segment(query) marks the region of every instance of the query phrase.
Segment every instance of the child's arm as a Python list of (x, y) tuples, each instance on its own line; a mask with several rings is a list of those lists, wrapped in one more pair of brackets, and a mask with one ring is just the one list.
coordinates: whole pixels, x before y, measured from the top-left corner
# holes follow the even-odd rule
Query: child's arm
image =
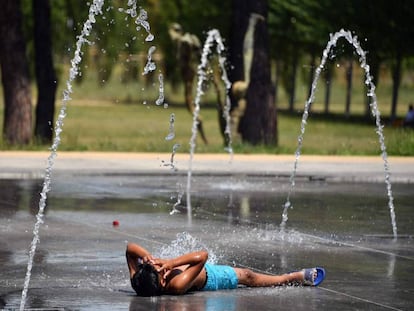
[[(192, 286), (197, 277), (200, 273), (204, 266), (208, 258), (208, 253), (205, 251), (198, 251), (190, 253), (171, 259), (166, 260), (160, 259), (155, 259), (152, 261), (155, 265), (159, 265), (161, 267), (157, 270), (163, 275), (163, 277), (167, 282), (166, 288), (169, 293), (176, 294), (182, 294), (188, 291)], [(177, 267), (183, 266), (184, 265), (190, 265), (181, 273), (173, 276), (169, 279), (168, 277), (172, 270)]]
[(137, 244), (132, 243), (128, 243), (127, 246), (126, 253), (126, 257), (129, 270), (131, 279), (133, 276), (137, 271), (139, 261), (141, 260), (145, 262), (153, 259), (150, 253), (145, 249)]

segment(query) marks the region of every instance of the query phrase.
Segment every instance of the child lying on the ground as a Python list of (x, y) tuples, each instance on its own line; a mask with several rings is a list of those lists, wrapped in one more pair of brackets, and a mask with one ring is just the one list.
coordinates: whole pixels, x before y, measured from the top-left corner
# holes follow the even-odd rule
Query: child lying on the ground
[(131, 282), (133, 288), (139, 296), (153, 296), (165, 294), (184, 294), (189, 291), (194, 290), (208, 290), (231, 289), (237, 288), (238, 284), (253, 287), (268, 287), (282, 285), (292, 283), (315, 286), (319, 285), (325, 278), (325, 270), (322, 268), (312, 268), (281, 275), (271, 275), (256, 273), (248, 269), (229, 267), (231, 266), (214, 265), (206, 263), (208, 256), (207, 251), (199, 251), (190, 253), (171, 259), (165, 259), (155, 258), (146, 250), (142, 247), (136, 244), (128, 243), (126, 252), (126, 256), (130, 274)]

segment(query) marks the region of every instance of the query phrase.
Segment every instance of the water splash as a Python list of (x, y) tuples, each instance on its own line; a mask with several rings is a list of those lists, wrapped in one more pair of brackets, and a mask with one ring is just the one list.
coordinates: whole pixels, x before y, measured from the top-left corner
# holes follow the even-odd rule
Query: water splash
[(160, 72), (158, 79), (159, 79), (159, 96), (155, 103), (157, 104), (155, 105), (160, 105), (164, 104), (164, 108), (168, 108), (168, 104), (163, 101), (165, 101), (164, 90), (164, 85), (163, 76)]
[(54, 132), (55, 132), (54, 140), (50, 149), (51, 151), (47, 161), (47, 169), (46, 167), (42, 191), (40, 195), (39, 208), (36, 218), (36, 222), (34, 226), (33, 235), (33, 239), (31, 243), (27, 268), (21, 300), (20, 306), (20, 310), (24, 310), (30, 280), (34, 257), (39, 239), (39, 230), (42, 223), (43, 225), (44, 212), (46, 205), (47, 195), (51, 188), (52, 170), (57, 153), (58, 147), (61, 141), (61, 137), (60, 136), (63, 129), (64, 119), (66, 116), (67, 102), (71, 100), (70, 95), (72, 92), (72, 82), (79, 74), (79, 67), (82, 57), (81, 49), (84, 43), (88, 43), (90, 42), (86, 39), (90, 34), (93, 25), (96, 21), (95, 16), (102, 13), (102, 7), (104, 3), (104, 0), (94, 0), (89, 9), (89, 13), (88, 20), (84, 23), (82, 31), (76, 43), (76, 48), (73, 59), (71, 61), (71, 67), (69, 73), (69, 77), (66, 83), (66, 88), (63, 92), (63, 97), (60, 112), (57, 119)]
[(202, 250), (206, 250), (209, 254), (208, 258), (208, 262), (213, 264), (217, 263), (218, 259), (217, 254), (208, 247), (200, 240), (194, 237), (188, 232), (184, 232), (176, 234), (176, 239), (172, 241), (169, 245), (163, 247), (157, 252), (155, 252), (155, 255), (160, 258), (172, 258), (180, 256), (186, 253), (198, 251)]
[[(226, 93), (229, 94), (231, 88), (231, 84), (228, 78), (225, 66), (226, 60), (224, 54), (225, 48), (220, 34), (218, 30), (212, 28), (208, 33), (202, 52), (201, 61), (198, 67), (198, 72), (197, 91), (195, 99), (195, 105), (193, 115), (192, 134), (190, 140), (190, 152), (189, 167), (187, 177), (187, 210), (189, 221), (191, 221), (191, 188), (192, 166), (196, 144), (198, 119), (200, 110), (200, 103), (201, 97), (204, 93), (203, 89), (204, 85), (207, 80), (208, 57), (212, 52), (213, 45), (216, 44), (216, 51), (218, 55), (219, 64), (221, 68), (221, 77), (225, 85)], [(223, 111), (223, 116), (226, 121), (226, 127), (224, 133), (226, 137), (227, 145), (226, 149), (230, 154), (232, 159), (233, 154), (230, 123), (230, 101), (229, 96), (227, 95)]]
[(174, 127), (175, 121), (175, 114), (173, 113), (171, 113), (169, 123), (169, 132), (165, 138), (165, 140), (169, 141), (173, 139), (174, 139), (175, 135)]
[(377, 103), (377, 97), (375, 91), (376, 88), (373, 82), (373, 79), (370, 73), (370, 68), (366, 61), (366, 53), (362, 48), (356, 36), (353, 36), (351, 32), (342, 29), (331, 36), (323, 53), (320, 65), (316, 69), (311, 89), (311, 93), (307, 101), (306, 101), (302, 118), (300, 135), (298, 137), (298, 145), (295, 154), (295, 158), (293, 170), (290, 179), (290, 188), (286, 202), (283, 207), (281, 227), (284, 230), (288, 217), (288, 209), (292, 207), (290, 199), (295, 183), (295, 179), (299, 160), (303, 143), (303, 138), (307, 121), (309, 114), (309, 108), (315, 98), (315, 93), (319, 79), (321, 73), (329, 56), (331, 49), (336, 46), (337, 41), (341, 38), (345, 38), (354, 48), (359, 58), (360, 66), (365, 72), (365, 84), (368, 90), (366, 95), (371, 99), (370, 103), (371, 113), (375, 119), (376, 127), (376, 132), (378, 135), (384, 167), (385, 180), (388, 199), (388, 205), (390, 213), (391, 222), (394, 239), (397, 239), (397, 229), (390, 176), (390, 172), (383, 131), (383, 126), (381, 122), (380, 114)]
[(148, 35), (147, 36), (145, 40), (145, 41), (149, 42), (153, 40), (154, 38), (154, 37), (150, 31), (150, 25), (148, 21), (147, 22), (148, 17), (147, 12), (143, 9), (141, 7), (138, 17), (135, 22), (138, 26), (137, 25), (136, 30), (139, 31), (142, 26), (146, 31)]
[(176, 208), (181, 204), (181, 202), (182, 198), (184, 194), (183, 188), (181, 183), (177, 183), (177, 199), (172, 208), (169, 214), (172, 215), (179, 213), (181, 212)]
[(150, 25), (148, 21), (147, 22), (148, 16), (148, 15), (146, 11), (145, 10), (141, 8), (138, 16), (137, 11), (137, 7), (136, 0), (128, 0), (128, 4), (129, 8), (125, 10), (121, 9), (118, 10), (121, 11), (125, 11), (125, 13), (131, 16), (131, 18), (135, 19), (135, 24), (137, 25), (136, 29), (139, 33), (141, 27), (144, 28), (147, 33), (147, 38), (144, 40), (148, 42), (151, 41), (155, 38), (154, 37), (150, 31)]
[[(141, 27), (145, 29), (148, 35), (145, 40), (148, 42), (153, 41), (154, 37), (150, 31), (150, 25), (148, 21), (148, 15), (145, 10), (141, 8), (138, 16), (137, 11), (137, 7), (136, 0), (128, 0), (128, 4), (129, 8), (125, 10), (120, 7), (119, 11), (124, 12), (129, 15), (133, 19), (135, 19), (135, 24), (138, 25), (135, 29), (139, 32), (141, 29)], [(156, 49), (155, 46), (151, 46), (148, 51), (147, 58), (147, 62), (144, 68), (142, 75), (145, 75), (152, 71), (156, 70), (156, 64), (152, 60), (152, 55)]]
[(144, 68), (142, 75), (145, 75), (149, 73), (150, 72), (154, 71), (156, 69), (156, 65), (154, 61), (152, 59), (152, 55), (155, 51), (156, 47), (155, 46), (151, 46), (148, 51), (147, 58), (147, 62)]
[(178, 144), (174, 144), (172, 149), (172, 153), (170, 158), (170, 162), (168, 163), (166, 163), (163, 161), (162, 160), (163, 166), (168, 167), (170, 167), (172, 170), (177, 171), (178, 169), (175, 164), (174, 162), (174, 158), (178, 149), (182, 146), (181, 145), (177, 143)]

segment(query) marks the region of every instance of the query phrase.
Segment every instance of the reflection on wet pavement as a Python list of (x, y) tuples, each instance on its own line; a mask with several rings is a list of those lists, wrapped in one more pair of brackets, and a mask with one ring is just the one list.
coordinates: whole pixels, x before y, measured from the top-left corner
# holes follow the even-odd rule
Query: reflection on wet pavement
[[(393, 241), (384, 185), (375, 183), (329, 183), (323, 180), (300, 180), (291, 199), (293, 205), (285, 231), (281, 232), (278, 227), (288, 187), (287, 179), (255, 176), (196, 176), (193, 181), (192, 196), (193, 216), (189, 225), (185, 209), (185, 199), (178, 209), (182, 212), (174, 215), (169, 214), (177, 198), (178, 181), (176, 176), (134, 176), (96, 175), (54, 180), (48, 201), (45, 222), (40, 231), (40, 243), (36, 253), (26, 308), (101, 310), (257, 310), (361, 309), (408, 310), (414, 306), (414, 267), (413, 227), (414, 217), (412, 206), (414, 195), (409, 184), (393, 184), (399, 237), (397, 241)], [(315, 265), (324, 266), (327, 270), (327, 279), (320, 288), (287, 287), (264, 289), (242, 289), (209, 293), (199, 292), (180, 297), (160, 297), (153, 299), (136, 297), (130, 288), (124, 256), (126, 240), (141, 243), (155, 253), (165, 250), (172, 253), (170, 246), (178, 240), (181, 246), (174, 250), (177, 254), (195, 246), (194, 241), (207, 248), (220, 263), (249, 267), (263, 272), (278, 273)], [(41, 180), (4, 180), (0, 181), (0, 308), (11, 309), (19, 305), (39, 196)], [(113, 220), (119, 221), (119, 226), (113, 226)]]

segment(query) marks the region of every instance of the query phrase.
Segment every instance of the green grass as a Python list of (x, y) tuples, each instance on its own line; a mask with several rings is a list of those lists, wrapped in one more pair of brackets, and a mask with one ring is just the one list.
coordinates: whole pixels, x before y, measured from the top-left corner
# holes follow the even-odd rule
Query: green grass
[[(188, 152), (191, 133), (192, 118), (188, 111), (182, 106), (170, 105), (167, 109), (150, 104), (116, 104), (104, 103), (100, 105), (78, 105), (75, 100), (72, 105), (69, 105), (62, 135), (62, 140), (59, 150), (64, 151), (116, 151), (139, 152), (171, 152), (173, 145), (177, 143), (181, 145), (179, 152)], [(377, 155), (381, 153), (374, 124), (328, 119), (315, 115), (310, 115), (306, 129), (302, 150), (303, 154), (370, 155)], [(236, 138), (233, 145), (236, 153), (260, 153), (293, 154), (297, 146), (297, 136), (299, 135), (301, 114), (294, 115), (286, 113), (278, 113), (279, 145), (276, 147), (242, 145)], [(201, 109), (209, 145), (205, 145), (198, 139), (196, 152), (206, 153), (224, 152), (222, 138), (217, 126), (217, 111), (213, 108), (205, 107)], [(384, 132), (386, 140), (387, 150), (390, 155), (414, 155), (414, 131), (389, 127), (385, 127)], [(175, 138), (171, 141), (166, 141), (165, 137), (169, 131), (169, 120), (171, 112), (175, 114)], [(36, 150), (46, 150), (48, 146), (31, 145), (23, 149)], [(10, 149), (2, 144), (1, 149)]]
[[(170, 152), (175, 143), (182, 145), (177, 152), (188, 152), (191, 133), (192, 117), (182, 103), (182, 89), (173, 90), (169, 84), (166, 85), (166, 97), (169, 107), (156, 106), (155, 101), (158, 96), (158, 82), (156, 78), (152, 81), (137, 83), (122, 84), (116, 75), (105, 87), (99, 87), (93, 72), (86, 75), (84, 83), (74, 85), (73, 100), (69, 102), (59, 151), (110, 151), (143, 152)], [(347, 155), (380, 155), (380, 149), (374, 121), (364, 121), (362, 115), (365, 110), (364, 88), (354, 79), (352, 115), (348, 120), (341, 116), (344, 105), (344, 84), (340, 81), (333, 86), (332, 94), (331, 115), (323, 115), (322, 97), (325, 85), (321, 84), (307, 124), (302, 151), (303, 154)], [(278, 119), (279, 143), (277, 147), (243, 145), (238, 138), (234, 138), (233, 146), (236, 153), (256, 153), (293, 154), (297, 146), (297, 138), (300, 132), (301, 111), (307, 91), (305, 86), (299, 85), (297, 95), (296, 113), (286, 113), (287, 104), (286, 95), (280, 89)], [(385, 78), (383, 90), (377, 91), (379, 105), (382, 115), (385, 115), (384, 130), (388, 155), (414, 156), (414, 131), (390, 126), (386, 120), (389, 112), (390, 84)], [(218, 128), (218, 116), (214, 104), (214, 94), (210, 89), (203, 98), (209, 105), (202, 104), (201, 114), (209, 144), (205, 145), (198, 138), (196, 152), (205, 153), (213, 153), (224, 152), (222, 138)], [(0, 138), (0, 150), (18, 149), (31, 150), (47, 150), (49, 146), (34, 144), (22, 147), (9, 147)], [(169, 121), (171, 113), (175, 113), (175, 139), (171, 141), (164, 140), (169, 130)], [(408, 101), (413, 94), (412, 88), (403, 84), (400, 95), (401, 103)], [(407, 107), (400, 103), (398, 113), (399, 117), (403, 117)], [(3, 105), (0, 105), (0, 114), (3, 115)], [(61, 109), (59, 100), (56, 109)], [(58, 93), (58, 99), (62, 93), (61, 88)]]

